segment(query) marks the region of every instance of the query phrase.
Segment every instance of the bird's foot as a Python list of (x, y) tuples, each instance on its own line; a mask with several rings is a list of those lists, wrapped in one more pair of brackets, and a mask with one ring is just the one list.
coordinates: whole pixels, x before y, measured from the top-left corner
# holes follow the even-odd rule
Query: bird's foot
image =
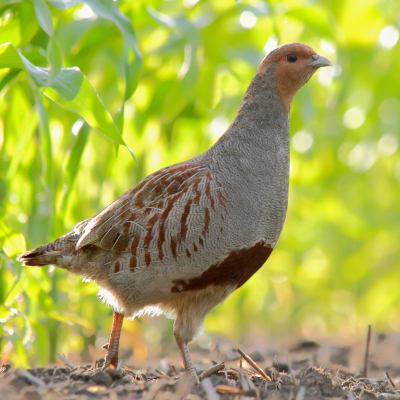
[(107, 352), (102, 370), (103, 371), (108, 368), (116, 369), (118, 365), (118, 354), (116, 355), (111, 355), (110, 352)]
[(190, 355), (187, 344), (188, 343), (177, 340), (177, 344), (180, 350), (184, 364), (186, 373), (186, 377), (187, 375), (195, 385), (199, 385), (200, 383), (195, 369), (192, 361)]
[(188, 378), (189, 376), (191, 380), (194, 384), (196, 386), (200, 385), (200, 382), (196, 372), (194, 368), (193, 369), (192, 371), (188, 371)]
[(107, 349), (107, 353), (106, 353), (104, 365), (101, 370), (104, 370), (111, 366), (112, 368), (116, 369), (118, 365), (118, 356), (119, 342), (122, 325), (124, 316), (118, 312), (114, 311), (112, 329), (109, 343), (104, 345), (103, 348)]

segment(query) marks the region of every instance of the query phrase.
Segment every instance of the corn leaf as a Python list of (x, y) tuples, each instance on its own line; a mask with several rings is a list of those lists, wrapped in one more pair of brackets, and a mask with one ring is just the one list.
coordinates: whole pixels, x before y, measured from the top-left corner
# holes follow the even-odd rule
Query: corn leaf
[(68, 110), (75, 112), (82, 116), (90, 126), (102, 133), (117, 144), (125, 145), (117, 128), (111, 116), (103, 104), (95, 91), (79, 68), (75, 67), (71, 68), (62, 68), (49, 87), (48, 85), (51, 69), (38, 67), (29, 62), (25, 57), (18, 52), (12, 44), (8, 43), (0, 46), (0, 68), (16, 68), (23, 69), (28, 73), (35, 83), (47, 97)]
[(50, 4), (55, 7), (62, 10), (81, 4), (85, 4), (89, 6), (95, 14), (100, 17), (114, 22), (124, 37), (125, 42), (124, 61), (126, 84), (124, 99), (122, 107), (116, 116), (117, 126), (122, 132), (123, 126), (123, 120), (124, 102), (132, 96), (139, 82), (139, 79), (142, 68), (142, 56), (138, 47), (136, 35), (134, 28), (129, 18), (120, 11), (116, 3), (108, 0), (87, 0), (83, 1), (75, 0), (49, 0)]
[(47, 4), (44, 0), (33, 0), (33, 3), (37, 19), (41, 27), (49, 36), (53, 36), (53, 24), (50, 10)]
[(160, 13), (149, 7), (148, 12), (158, 22), (165, 26), (181, 32), (185, 35), (186, 40), (186, 44), (184, 48), (184, 61), (177, 80), (175, 81), (165, 104), (164, 114), (168, 120), (173, 119), (189, 102), (193, 98), (194, 90), (197, 85), (199, 77), (199, 67), (197, 57), (199, 42), (197, 31), (193, 24), (183, 17), (173, 18)]

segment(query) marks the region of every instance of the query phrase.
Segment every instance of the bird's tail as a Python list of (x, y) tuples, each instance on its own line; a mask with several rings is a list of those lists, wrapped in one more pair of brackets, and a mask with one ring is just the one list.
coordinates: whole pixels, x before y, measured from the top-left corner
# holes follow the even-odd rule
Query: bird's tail
[(69, 246), (71, 246), (66, 239), (65, 236), (63, 236), (50, 243), (37, 247), (36, 249), (30, 250), (18, 256), (17, 259), (18, 261), (23, 262), (23, 266), (45, 266), (50, 264), (57, 265), (57, 262), (60, 257), (65, 249), (67, 242)]

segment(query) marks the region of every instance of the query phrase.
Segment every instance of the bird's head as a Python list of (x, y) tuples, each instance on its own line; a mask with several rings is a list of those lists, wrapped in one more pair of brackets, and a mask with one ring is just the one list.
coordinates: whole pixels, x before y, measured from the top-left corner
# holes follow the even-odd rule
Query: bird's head
[(269, 53), (263, 60), (258, 68), (257, 73), (272, 82), (276, 92), (279, 96), (282, 104), (289, 110), (294, 96), (299, 89), (308, 81), (318, 68), (332, 65), (331, 61), (324, 57), (319, 55), (308, 45), (301, 43), (289, 43), (278, 47)]

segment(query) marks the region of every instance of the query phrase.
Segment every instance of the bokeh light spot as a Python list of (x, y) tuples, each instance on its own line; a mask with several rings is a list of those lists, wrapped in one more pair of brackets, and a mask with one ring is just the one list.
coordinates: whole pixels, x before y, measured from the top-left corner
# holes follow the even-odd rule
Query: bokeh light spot
[(395, 153), (398, 148), (399, 144), (399, 140), (398, 139), (394, 134), (389, 133), (384, 135), (383, 135), (381, 139), (378, 142), (377, 148), (379, 154), (385, 156), (389, 156)]
[(299, 130), (301, 131), (296, 132), (293, 137), (292, 140), (292, 145), (295, 150), (299, 153), (304, 153), (310, 149), (313, 143), (313, 136), (309, 131), (303, 130)]
[(318, 73), (318, 80), (321, 85), (325, 87), (329, 87), (331, 84), (335, 75), (334, 76), (335, 70), (332, 68), (322, 68)]
[(379, 42), (384, 48), (389, 49), (393, 48), (396, 44), (399, 38), (399, 31), (396, 27), (392, 25), (387, 25), (389, 26), (384, 27), (380, 33), (379, 36)]
[(229, 125), (229, 121), (227, 117), (223, 116), (216, 116), (212, 121), (210, 125), (209, 135), (210, 139), (214, 141), (219, 139), (225, 132), (228, 129)]
[(90, 18), (95, 17), (95, 15), (93, 11), (90, 7), (89, 5), (84, 5), (81, 9), (77, 10), (73, 15), (73, 18), (78, 21), (85, 19), (89, 19)]
[(243, 28), (249, 29), (255, 26), (257, 22), (257, 18), (255, 14), (249, 11), (245, 11), (241, 13), (239, 21)]
[(364, 172), (368, 170), (374, 163), (376, 159), (376, 153), (371, 143), (367, 142), (361, 142), (356, 144), (353, 149), (350, 153), (347, 158), (347, 164), (352, 167), (354, 171), (359, 172)]
[(269, 53), (277, 47), (278, 43), (278, 37), (275, 35), (271, 35), (268, 40), (264, 47), (264, 51), (266, 55), (267, 54)]
[(322, 49), (325, 53), (332, 54), (336, 53), (336, 46), (332, 43), (325, 40), (321, 40), (320, 43)]
[(73, 135), (77, 136), (79, 132), (83, 125), (84, 121), (83, 119), (78, 119), (73, 125), (71, 130), (72, 130)]
[(366, 115), (365, 116), (365, 111), (361, 108), (357, 106), (355, 106), (347, 110), (343, 117), (343, 124), (349, 129), (356, 129), (360, 127), (365, 121)]

